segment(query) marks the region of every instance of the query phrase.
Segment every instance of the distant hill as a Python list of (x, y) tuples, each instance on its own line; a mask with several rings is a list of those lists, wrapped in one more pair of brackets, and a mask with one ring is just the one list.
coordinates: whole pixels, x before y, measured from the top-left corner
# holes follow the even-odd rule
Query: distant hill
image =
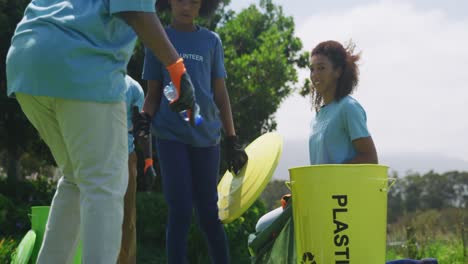
[(432, 170), (437, 173), (442, 173), (455, 170), (462, 171), (468, 171), (468, 161), (435, 153), (426, 153), (405, 152), (401, 153), (383, 153), (380, 158), (380, 162), (389, 166), (391, 170), (396, 171), (401, 176), (406, 175), (409, 171), (423, 174)]
[[(403, 176), (407, 174), (407, 172), (417, 172), (423, 174), (433, 169), (436, 173), (441, 173), (454, 170), (463, 171), (468, 171), (468, 161), (443, 155), (444, 154), (432, 153), (425, 153), (403, 152), (401, 153), (379, 153), (379, 162), (389, 166), (391, 171), (396, 171), (398, 175)], [(308, 150), (308, 142), (301, 140), (302, 141), (285, 140), (283, 147), (283, 153), (277, 168), (273, 176), (274, 179), (289, 179), (289, 174), (288, 169), (293, 167), (309, 165)]]

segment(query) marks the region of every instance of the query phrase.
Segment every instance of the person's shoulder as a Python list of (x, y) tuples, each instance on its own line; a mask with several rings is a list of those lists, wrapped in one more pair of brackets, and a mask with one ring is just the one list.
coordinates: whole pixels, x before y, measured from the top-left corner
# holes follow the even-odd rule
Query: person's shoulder
[(348, 95), (344, 97), (337, 103), (341, 106), (340, 108), (346, 111), (350, 111), (354, 110), (365, 111), (361, 104), (360, 104), (358, 100), (349, 95)]
[(221, 41), (219, 34), (207, 28), (200, 26), (199, 27), (199, 33), (203, 35), (205, 37), (209, 39), (217, 41)]
[(143, 90), (141, 86), (138, 82), (128, 75), (127, 74), (125, 78), (127, 89), (129, 90), (141, 92), (143, 92)]
[(360, 106), (361, 104), (353, 97), (349, 95), (345, 96), (339, 101), (339, 104), (349, 106)]

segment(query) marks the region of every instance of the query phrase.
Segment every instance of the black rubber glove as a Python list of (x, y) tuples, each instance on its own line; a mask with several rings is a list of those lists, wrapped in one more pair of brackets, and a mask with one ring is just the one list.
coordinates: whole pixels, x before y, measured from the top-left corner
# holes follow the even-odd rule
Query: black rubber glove
[(193, 85), (189, 75), (187, 72), (186, 72), (181, 75), (180, 86), (180, 94), (177, 100), (170, 103), (170, 107), (172, 111), (179, 112), (185, 110), (187, 110), (188, 117), (191, 125), (195, 127), (195, 110), (194, 112), (196, 102)]
[(196, 103), (194, 88), (193, 84), (189, 75), (186, 70), (183, 59), (179, 58), (177, 61), (166, 67), (169, 73), (172, 82), (176, 89), (178, 93), (178, 98), (170, 103), (170, 107), (172, 111), (179, 112), (185, 110), (189, 110), (188, 113), (189, 120), (192, 126), (195, 126), (195, 120), (194, 116), (195, 114), (193, 110)]
[(236, 136), (227, 136), (226, 138), (225, 136), (226, 156), (226, 161), (228, 165), (228, 170), (234, 173), (234, 174), (238, 174), (239, 172), (244, 166), (247, 162), (248, 161), (248, 157), (245, 151), (242, 147), (238, 142), (238, 137)]
[(145, 162), (144, 173), (142, 183), (143, 184), (142, 189), (145, 191), (151, 191), (152, 189), (157, 175), (154, 169), (152, 159), (146, 159)]
[(133, 132), (134, 138), (143, 137), (147, 137), (150, 135), (151, 119), (150, 115), (144, 112), (139, 112), (138, 107), (134, 106), (132, 109), (132, 116)]

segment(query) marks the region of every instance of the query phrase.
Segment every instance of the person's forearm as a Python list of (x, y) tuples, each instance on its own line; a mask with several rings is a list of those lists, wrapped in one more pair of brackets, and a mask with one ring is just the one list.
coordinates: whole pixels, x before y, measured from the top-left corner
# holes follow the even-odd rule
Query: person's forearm
[(165, 66), (171, 65), (179, 59), (179, 55), (168, 38), (162, 25), (161, 24), (159, 19), (155, 13), (145, 12), (137, 12), (134, 11), (130, 12), (121, 12), (120, 15), (134, 30), (140, 39)]
[(358, 153), (354, 158), (345, 162), (345, 164), (378, 164), (378, 159), (376, 155), (372, 153)]
[(155, 101), (155, 100), (148, 96), (145, 99), (143, 107), (143, 112), (147, 113), (148, 114), (152, 117), (153, 117), (158, 107), (157, 105), (158, 105)]
[(159, 82), (152, 81), (148, 81), (148, 90), (147, 95), (145, 99), (143, 107), (143, 111), (153, 117), (155, 113), (159, 107), (161, 99), (161, 94)]
[(220, 89), (215, 89), (215, 102), (220, 112), (220, 116), (226, 136), (234, 136), (236, 135), (233, 121), (229, 96), (225, 87), (219, 88)]

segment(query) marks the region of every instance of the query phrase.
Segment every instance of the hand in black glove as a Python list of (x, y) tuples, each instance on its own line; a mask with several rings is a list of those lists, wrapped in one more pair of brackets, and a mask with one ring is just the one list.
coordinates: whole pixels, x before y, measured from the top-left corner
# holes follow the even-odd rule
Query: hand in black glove
[(180, 87), (178, 89), (176, 85), (177, 92), (178, 90), (179, 95), (178, 99), (170, 103), (170, 107), (172, 111), (180, 112), (181, 111), (189, 109), (192, 109), (195, 103), (195, 101), (194, 88), (190, 77), (188, 73), (186, 72), (181, 75), (180, 83)]
[(143, 186), (143, 188), (142, 189), (146, 191), (151, 191), (152, 189), (157, 175), (154, 169), (153, 164), (153, 160), (151, 159), (146, 159), (145, 162), (144, 173), (142, 182)]
[(142, 137), (147, 137), (150, 135), (151, 119), (150, 115), (144, 112), (139, 112), (138, 107), (134, 106), (132, 109), (132, 118), (133, 130), (133, 134), (135, 138)]
[(238, 142), (238, 140), (237, 136), (227, 136), (226, 138), (225, 136), (226, 155), (226, 159), (228, 166), (228, 170), (234, 173), (234, 174), (238, 174), (239, 172), (244, 166), (247, 162), (248, 161), (248, 157), (246, 153), (242, 147)]
[(173, 64), (172, 64), (167, 67), (173, 84), (178, 92), (178, 98), (170, 103), (170, 107), (172, 111), (179, 112), (184, 110), (188, 110), (188, 115), (191, 126), (195, 126), (195, 111), (191, 111), (195, 108), (196, 101), (194, 87), (190, 77), (186, 70), (185, 66), (182, 59), (180, 59)]

